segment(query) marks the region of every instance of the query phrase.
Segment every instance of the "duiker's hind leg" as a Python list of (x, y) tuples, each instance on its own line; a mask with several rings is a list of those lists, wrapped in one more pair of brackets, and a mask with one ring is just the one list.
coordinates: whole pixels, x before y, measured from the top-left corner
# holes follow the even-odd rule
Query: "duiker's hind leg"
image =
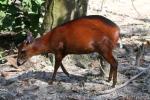
[(118, 65), (117, 62), (112, 54), (112, 50), (106, 50), (102, 52), (100, 52), (100, 53), (110, 65), (110, 69), (108, 81), (111, 81), (112, 77), (113, 79), (113, 83), (112, 87), (115, 87), (117, 80), (117, 69)]
[(104, 54), (105, 59), (109, 62), (107, 63), (110, 63), (110, 71), (109, 75), (108, 82), (111, 81), (112, 77), (113, 79), (113, 83), (112, 87), (116, 87), (115, 86), (117, 82), (117, 70), (118, 64), (113, 55), (112, 56), (112, 52), (111, 52), (107, 54)]

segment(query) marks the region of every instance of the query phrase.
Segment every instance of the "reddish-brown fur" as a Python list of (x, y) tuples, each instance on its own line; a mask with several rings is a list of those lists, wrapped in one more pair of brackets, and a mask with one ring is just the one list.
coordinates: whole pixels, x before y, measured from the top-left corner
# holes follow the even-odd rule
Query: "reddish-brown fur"
[[(51, 31), (49, 32), (45, 35), (41, 37), (36, 39), (31, 43), (22, 43), (19, 48), (18, 58), (17, 61), (19, 66), (20, 61), (24, 59), (22, 59), (21, 59), (20, 55), (23, 54), (25, 55), (24, 60), (24, 63), (29, 57), (40, 54), (43, 52), (54, 53), (55, 55), (55, 63), (54, 72), (52, 77), (52, 81), (54, 80), (56, 75), (57, 69), (58, 69), (60, 65), (63, 71), (63, 72), (69, 76), (68, 72), (67, 72), (62, 63), (62, 60), (66, 55), (71, 54), (85, 54), (95, 52), (97, 52), (104, 57), (107, 62), (111, 65), (108, 82), (109, 81), (113, 78), (113, 86), (115, 86), (117, 81), (117, 66), (118, 66), (117, 62), (112, 54), (113, 49), (116, 45), (119, 38), (119, 28), (116, 24), (102, 16), (88, 16), (80, 18), (79, 18), (59, 26), (55, 28)], [(23, 53), (20, 52), (25, 52)]]

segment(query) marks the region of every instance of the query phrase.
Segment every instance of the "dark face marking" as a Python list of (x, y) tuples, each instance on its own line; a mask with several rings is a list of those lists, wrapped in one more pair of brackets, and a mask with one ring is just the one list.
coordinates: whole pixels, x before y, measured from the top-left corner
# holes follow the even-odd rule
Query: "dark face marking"
[(28, 32), (27, 35), (27, 39), (22, 42), (22, 43), (18, 45), (18, 50), (17, 63), (18, 66), (22, 65), (26, 62), (28, 58), (27, 53), (27, 46), (31, 43), (33, 42), (33, 37), (31, 32)]

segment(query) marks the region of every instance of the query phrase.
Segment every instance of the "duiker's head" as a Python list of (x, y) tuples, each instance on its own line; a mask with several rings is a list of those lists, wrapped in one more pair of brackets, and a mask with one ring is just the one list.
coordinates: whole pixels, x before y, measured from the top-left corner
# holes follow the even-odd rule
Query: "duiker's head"
[(28, 46), (32, 43), (33, 40), (32, 33), (29, 32), (27, 35), (26, 41), (25, 39), (22, 43), (21, 42), (18, 46), (18, 50), (17, 63), (18, 67), (19, 66), (23, 64), (27, 61), (29, 57), (28, 58), (27, 50)]

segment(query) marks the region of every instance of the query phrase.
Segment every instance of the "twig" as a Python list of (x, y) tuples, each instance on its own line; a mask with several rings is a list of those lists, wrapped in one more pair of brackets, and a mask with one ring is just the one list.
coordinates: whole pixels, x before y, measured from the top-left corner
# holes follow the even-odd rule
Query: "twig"
[(144, 56), (144, 52), (145, 50), (143, 42), (137, 49), (136, 56), (136, 61), (135, 65), (140, 66), (142, 63)]
[(3, 57), (2, 59), (6, 59), (8, 61), (4, 64), (0, 64), (3, 66), (4, 65), (11, 65), (9, 66), (16, 68), (14, 69), (19, 69), (20, 71), (20, 69), (16, 64), (16, 59), (13, 57), (17, 55), (15, 54), (13, 55), (11, 55)]
[(139, 16), (141, 16), (141, 14), (139, 13), (134, 5), (133, 0), (131, 0), (132, 5), (134, 9)]
[(117, 86), (114, 88), (107, 90), (98, 92), (96, 95), (102, 95), (112, 93), (112, 92), (124, 87), (134, 80), (135, 79), (141, 75), (145, 72), (150, 69), (150, 65), (149, 67), (145, 69), (141, 72), (138, 74), (134, 76), (126, 82), (124, 84)]
[(12, 69), (14, 70), (4, 71), (7, 72), (20, 72), (24, 70), (22, 69)]
[(8, 36), (14, 36), (18, 33), (12, 32), (0, 32), (0, 36), (5, 36), (3, 37)]
[(104, 1), (105, 0), (102, 0), (101, 9), (102, 12)]
[(18, 54), (13, 54), (11, 55), (10, 55), (2, 57), (2, 59), (6, 59), (10, 57), (16, 57), (17, 55)]

